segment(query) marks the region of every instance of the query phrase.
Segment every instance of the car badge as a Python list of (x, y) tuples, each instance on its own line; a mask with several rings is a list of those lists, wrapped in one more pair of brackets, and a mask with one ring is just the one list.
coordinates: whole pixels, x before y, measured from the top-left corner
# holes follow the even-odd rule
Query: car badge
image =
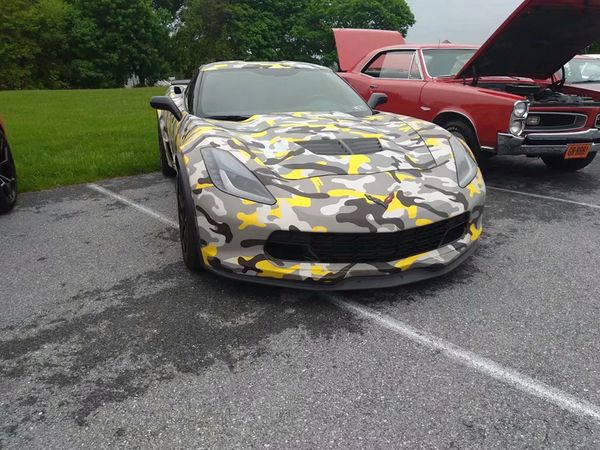
[(368, 194), (365, 194), (365, 197), (369, 200), (383, 207), (387, 210), (387, 209), (395, 197), (395, 193), (391, 192), (383, 201), (376, 198)]

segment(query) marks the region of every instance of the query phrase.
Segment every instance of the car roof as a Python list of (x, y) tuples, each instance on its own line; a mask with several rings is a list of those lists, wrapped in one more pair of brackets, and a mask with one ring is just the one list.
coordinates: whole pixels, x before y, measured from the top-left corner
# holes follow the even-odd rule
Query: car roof
[(232, 69), (293, 69), (316, 70), (330, 70), (328, 68), (314, 64), (302, 62), (290, 61), (275, 61), (271, 62), (265, 61), (223, 61), (219, 62), (216, 62), (204, 65), (199, 68), (201, 72)]
[(413, 50), (417, 49), (421, 50), (432, 49), (456, 49), (477, 50), (480, 46), (472, 45), (450, 44), (439, 43), (441, 44), (412, 44), (408, 43), (403, 45), (398, 45), (380, 48), (375, 53), (383, 51), (408, 49)]

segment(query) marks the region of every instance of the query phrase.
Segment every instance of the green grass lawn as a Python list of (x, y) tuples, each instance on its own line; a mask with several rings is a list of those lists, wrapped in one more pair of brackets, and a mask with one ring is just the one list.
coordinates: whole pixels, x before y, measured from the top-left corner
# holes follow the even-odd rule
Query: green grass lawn
[(150, 96), (163, 94), (166, 88), (41, 91), (0, 91), (0, 114), (4, 120), (9, 140), (16, 162), (19, 188), (21, 192), (37, 190), (119, 176), (131, 175), (159, 169), (155, 113), (149, 106)]

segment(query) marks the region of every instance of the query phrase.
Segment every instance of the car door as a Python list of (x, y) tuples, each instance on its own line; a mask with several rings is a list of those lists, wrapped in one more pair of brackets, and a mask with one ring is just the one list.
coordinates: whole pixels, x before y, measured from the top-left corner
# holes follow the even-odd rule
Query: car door
[(423, 113), (420, 102), (421, 92), (425, 84), (417, 52), (416, 50), (390, 50), (379, 53), (362, 69), (362, 75), (369, 79), (367, 98), (373, 93), (380, 92), (388, 94), (388, 102), (378, 108), (383, 111), (396, 113), (419, 118)]

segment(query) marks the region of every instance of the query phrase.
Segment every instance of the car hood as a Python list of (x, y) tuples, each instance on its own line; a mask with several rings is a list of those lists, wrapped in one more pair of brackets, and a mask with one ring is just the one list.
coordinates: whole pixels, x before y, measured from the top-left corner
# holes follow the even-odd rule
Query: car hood
[(393, 171), (419, 171), (431, 169), (446, 162), (451, 157), (448, 143), (448, 133), (435, 125), (402, 116), (383, 113), (363, 118), (341, 113), (322, 114), (308, 113), (293, 113), (272, 115), (256, 115), (242, 122), (215, 121), (193, 118), (185, 126), (182, 149), (184, 154), (194, 150), (210, 147), (228, 151), (256, 173), (288, 180), (296, 180), (331, 175), (362, 175)]
[(583, 49), (600, 38), (600, 0), (525, 0), (522, 4), (499, 28), (455, 76), (460, 79), (476, 76), (510, 76), (543, 79), (549, 78)]

